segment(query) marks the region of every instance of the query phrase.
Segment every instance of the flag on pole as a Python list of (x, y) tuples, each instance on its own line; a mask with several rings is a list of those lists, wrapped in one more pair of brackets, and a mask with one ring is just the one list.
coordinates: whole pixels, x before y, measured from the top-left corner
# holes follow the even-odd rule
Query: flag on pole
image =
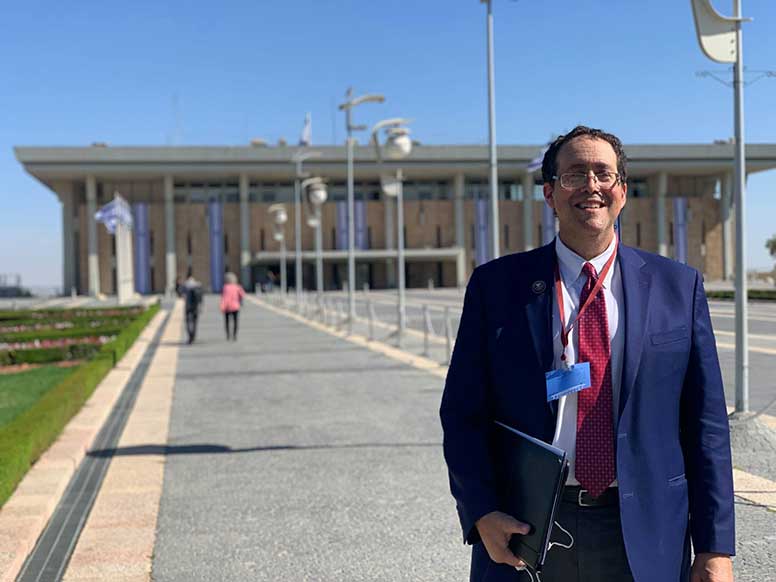
[(535, 158), (534, 158), (527, 164), (526, 168), (528, 172), (532, 173), (542, 168), (543, 159), (548, 147), (544, 147)]
[(110, 234), (114, 234), (118, 224), (123, 224), (129, 227), (132, 227), (133, 222), (131, 209), (127, 202), (116, 192), (113, 200), (102, 207), (95, 213), (95, 217), (96, 221), (103, 223)]
[(305, 120), (302, 132), (300, 137), (299, 144), (301, 146), (310, 146), (312, 141), (311, 128), (311, 114), (308, 112), (305, 117)]

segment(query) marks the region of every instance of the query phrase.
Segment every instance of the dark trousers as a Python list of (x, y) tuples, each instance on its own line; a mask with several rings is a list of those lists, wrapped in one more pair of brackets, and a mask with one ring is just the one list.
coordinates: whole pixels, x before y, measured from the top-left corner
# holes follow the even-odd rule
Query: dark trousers
[(197, 322), (198, 318), (198, 314), (197, 310), (186, 310), (186, 325), (188, 336), (188, 342), (191, 343), (194, 341), (196, 334)]
[[(582, 507), (563, 501), (555, 520), (573, 536), (574, 542), (571, 550), (553, 546), (548, 553), (544, 568), (541, 573), (541, 582), (634, 582), (628, 563), (621, 531), (619, 508), (617, 504), (600, 507)], [(570, 543), (569, 537), (555, 525), (550, 541), (566, 545)], [(520, 582), (531, 580), (528, 572), (522, 572), (519, 578)]]
[(238, 327), (238, 317), (239, 311), (234, 311), (232, 312), (225, 312), (224, 315), (225, 325), (227, 340), (230, 339), (230, 318), (232, 322), (231, 338), (236, 340), (236, 338)]

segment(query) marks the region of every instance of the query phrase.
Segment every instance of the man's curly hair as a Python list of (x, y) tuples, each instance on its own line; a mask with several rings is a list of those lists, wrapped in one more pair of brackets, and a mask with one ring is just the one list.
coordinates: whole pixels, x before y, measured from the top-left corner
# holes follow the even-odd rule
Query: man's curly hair
[(625, 183), (627, 179), (627, 157), (625, 153), (620, 139), (614, 135), (599, 129), (595, 129), (582, 125), (578, 125), (569, 132), (556, 138), (550, 145), (544, 155), (542, 166), (542, 177), (544, 183), (553, 183), (553, 176), (557, 176), (557, 157), (559, 152), (564, 145), (570, 141), (578, 137), (584, 136), (605, 141), (611, 145), (617, 157), (617, 170), (620, 176), (621, 183)]

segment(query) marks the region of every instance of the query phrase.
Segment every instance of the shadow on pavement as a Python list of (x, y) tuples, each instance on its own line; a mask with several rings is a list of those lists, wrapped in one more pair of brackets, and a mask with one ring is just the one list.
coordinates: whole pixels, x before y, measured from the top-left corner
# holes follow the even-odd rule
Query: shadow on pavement
[(335, 445), (276, 445), (239, 448), (233, 448), (227, 445), (210, 444), (168, 445), (154, 444), (104, 449), (87, 452), (87, 456), (102, 458), (118, 456), (149, 455), (178, 455), (201, 454), (244, 453), (290, 450), (298, 451), (333, 449), (384, 448), (404, 448), (441, 447), (441, 442), (431, 443), (359, 443)]

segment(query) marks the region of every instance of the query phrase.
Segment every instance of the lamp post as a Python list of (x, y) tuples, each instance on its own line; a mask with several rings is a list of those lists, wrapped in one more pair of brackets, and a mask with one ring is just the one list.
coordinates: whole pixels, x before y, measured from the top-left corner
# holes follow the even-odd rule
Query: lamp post
[(347, 148), (347, 204), (348, 226), (348, 302), (349, 306), (348, 313), (349, 331), (352, 331), (353, 322), (355, 318), (355, 257), (354, 214), (354, 197), (353, 152), (354, 142), (352, 136), (353, 131), (366, 129), (365, 125), (353, 125), (352, 120), (352, 109), (358, 105), (368, 102), (381, 103), (385, 101), (385, 97), (380, 94), (368, 94), (357, 97), (352, 97), (352, 88), (347, 89), (345, 103), (339, 104), (339, 109), (346, 113)]
[(284, 205), (280, 204), (272, 204), (268, 210), (273, 217), (274, 227), (273, 239), (279, 242), (281, 255), (281, 271), (280, 275), (282, 300), (285, 302), (287, 290), (287, 262), (285, 238), (284, 226), (288, 219), (288, 215)]
[(735, 413), (749, 413), (749, 356), (747, 323), (748, 319), (748, 287), (746, 275), (746, 255), (745, 250), (746, 220), (745, 207), (746, 163), (744, 133), (744, 101), (743, 97), (744, 75), (742, 48), (742, 23), (751, 19), (741, 17), (741, 0), (733, 0), (733, 17), (725, 17), (716, 12), (709, 0), (691, 0), (696, 28), (696, 33), (702, 52), (710, 59), (717, 62), (733, 64), (735, 150), (734, 148), (734, 193), (736, 220), (735, 297)]
[(487, 57), (488, 91), (489, 142), (489, 175), (491, 211), (490, 215), (491, 227), (491, 260), (500, 257), (499, 224), (499, 209), (497, 159), (495, 124), (494, 50), (493, 39), (493, 25), (492, 0), (479, 0), (487, 6)]
[(302, 170), (302, 165), (304, 161), (311, 158), (320, 157), (323, 153), (316, 151), (309, 151), (299, 150), (292, 156), (292, 161), (295, 165), (294, 199), (295, 231), (295, 292), (297, 309), (301, 307), (301, 302), (303, 283), (303, 274), (301, 254), (301, 214), (300, 203), (301, 193), (300, 180), (306, 177)]
[[(403, 188), (403, 173), (400, 167), (396, 171), (395, 178), (388, 175), (380, 175), (381, 189), (385, 195), (397, 197), (397, 269), (398, 313), (397, 347), (401, 347), (406, 326), (406, 317), (404, 239)], [(410, 153), (412, 148), (412, 142), (409, 136), (409, 130), (404, 125), (408, 124), (410, 120), (402, 118), (393, 118), (378, 122), (372, 129), (371, 140), (374, 145), (378, 164), (382, 164), (383, 157), (393, 160), (400, 160), (407, 157)], [(379, 134), (380, 129), (387, 129), (387, 140), (384, 146), (380, 145)]]
[(301, 184), (301, 191), (307, 190), (307, 198), (314, 210), (314, 214), (307, 219), (307, 224), (315, 229), (315, 247), (316, 269), (316, 290), (319, 297), (323, 290), (322, 236), (321, 219), (321, 206), (326, 201), (328, 196), (324, 180), (322, 178), (315, 177), (304, 180)]

